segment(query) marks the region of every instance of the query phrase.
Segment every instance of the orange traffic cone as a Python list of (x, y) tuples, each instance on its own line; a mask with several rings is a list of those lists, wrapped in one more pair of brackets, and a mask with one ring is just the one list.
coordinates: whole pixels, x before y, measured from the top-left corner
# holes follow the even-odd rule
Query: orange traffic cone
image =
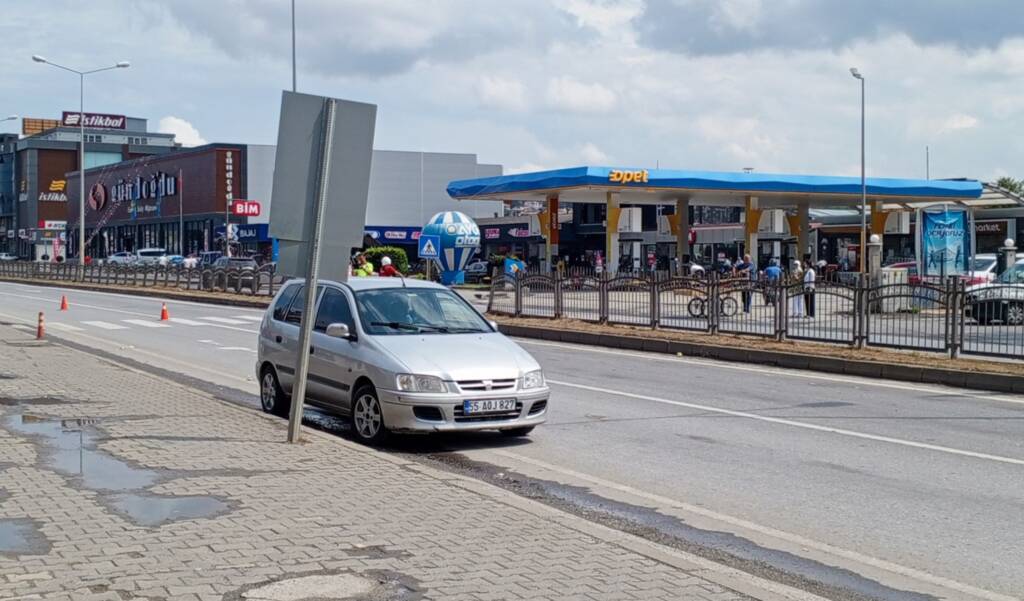
[(169, 312), (167, 308), (166, 303), (163, 303), (162, 306), (160, 317), (160, 321), (165, 321), (169, 320)]
[(66, 295), (62, 295), (60, 307), (60, 311), (67, 311), (69, 306), (67, 300)]
[(43, 312), (39, 312), (38, 314), (37, 329), (36, 338), (40, 340), (45, 337), (45, 321)]

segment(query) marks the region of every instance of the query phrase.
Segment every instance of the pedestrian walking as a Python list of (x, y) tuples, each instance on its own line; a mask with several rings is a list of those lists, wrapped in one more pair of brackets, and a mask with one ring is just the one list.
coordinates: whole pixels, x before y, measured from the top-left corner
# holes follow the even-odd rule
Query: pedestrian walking
[(389, 256), (384, 256), (381, 260), (381, 268), (379, 274), (382, 277), (400, 277), (401, 273), (392, 265), (392, 261)]
[(815, 316), (815, 295), (816, 273), (814, 268), (810, 261), (806, 261), (806, 269), (803, 275), (803, 287), (805, 308), (807, 317), (813, 319)]
[(756, 280), (756, 272), (755, 267), (749, 254), (745, 254), (740, 261), (735, 264), (735, 275), (743, 281), (739, 282), (741, 289), (741, 294), (744, 313), (749, 314), (751, 309), (753, 285), (752, 280)]
[(802, 292), (803, 280), (803, 271), (798, 260), (793, 259), (790, 274), (790, 286), (786, 287), (793, 292), (789, 295), (790, 305), (790, 316), (796, 318), (800, 318), (804, 317)]

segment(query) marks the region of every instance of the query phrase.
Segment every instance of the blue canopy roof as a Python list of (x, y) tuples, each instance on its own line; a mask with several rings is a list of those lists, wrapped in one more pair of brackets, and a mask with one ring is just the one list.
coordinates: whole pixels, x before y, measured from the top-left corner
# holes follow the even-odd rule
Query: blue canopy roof
[[(452, 181), (447, 188), (448, 195), (456, 199), (467, 199), (513, 193), (534, 192), (556, 192), (562, 189), (586, 187), (605, 187), (613, 189), (667, 189), (762, 193), (776, 193), (836, 195), (840, 194), (861, 195), (861, 182), (859, 177), (731, 172), (717, 172), (586, 166), (554, 170)], [(866, 178), (868, 196), (963, 199), (980, 198), (983, 186), (979, 181), (966, 179), (933, 180), (880, 178)], [(633, 181), (622, 183), (623, 173), (632, 174)]]

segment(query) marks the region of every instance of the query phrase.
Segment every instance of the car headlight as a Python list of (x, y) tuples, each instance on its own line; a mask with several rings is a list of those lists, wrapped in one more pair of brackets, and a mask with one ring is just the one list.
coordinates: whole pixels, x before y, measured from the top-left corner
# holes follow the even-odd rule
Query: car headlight
[(525, 374), (522, 379), (522, 389), (530, 389), (541, 388), (546, 384), (542, 370), (535, 370)]
[(398, 390), (406, 392), (432, 392), (443, 393), (448, 392), (447, 386), (441, 378), (435, 376), (412, 374), (399, 374), (396, 379), (397, 386)]

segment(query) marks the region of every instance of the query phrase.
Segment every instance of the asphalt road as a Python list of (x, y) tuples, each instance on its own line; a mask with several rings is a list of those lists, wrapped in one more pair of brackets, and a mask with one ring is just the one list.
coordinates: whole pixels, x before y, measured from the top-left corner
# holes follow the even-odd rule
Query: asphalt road
[[(668, 543), (705, 547), (777, 571), (826, 583), (835, 598), (920, 599), (1015, 599), (1024, 597), (1024, 430), (1024, 398), (1012, 396), (531, 341), (520, 341), (543, 365), (553, 390), (549, 423), (518, 444), (490, 435), (420, 439), (404, 452), (459, 456), (489, 467), (490, 478), (520, 477), (557, 501), (593, 515), (613, 515)], [(45, 310), (51, 335), (143, 363), (255, 394), (257, 387), (252, 372), (260, 311), (168, 301), (172, 322), (158, 322), (161, 300), (67, 290), (71, 310), (58, 312), (61, 289), (0, 283), (0, 322), (34, 324), (36, 312)]]

